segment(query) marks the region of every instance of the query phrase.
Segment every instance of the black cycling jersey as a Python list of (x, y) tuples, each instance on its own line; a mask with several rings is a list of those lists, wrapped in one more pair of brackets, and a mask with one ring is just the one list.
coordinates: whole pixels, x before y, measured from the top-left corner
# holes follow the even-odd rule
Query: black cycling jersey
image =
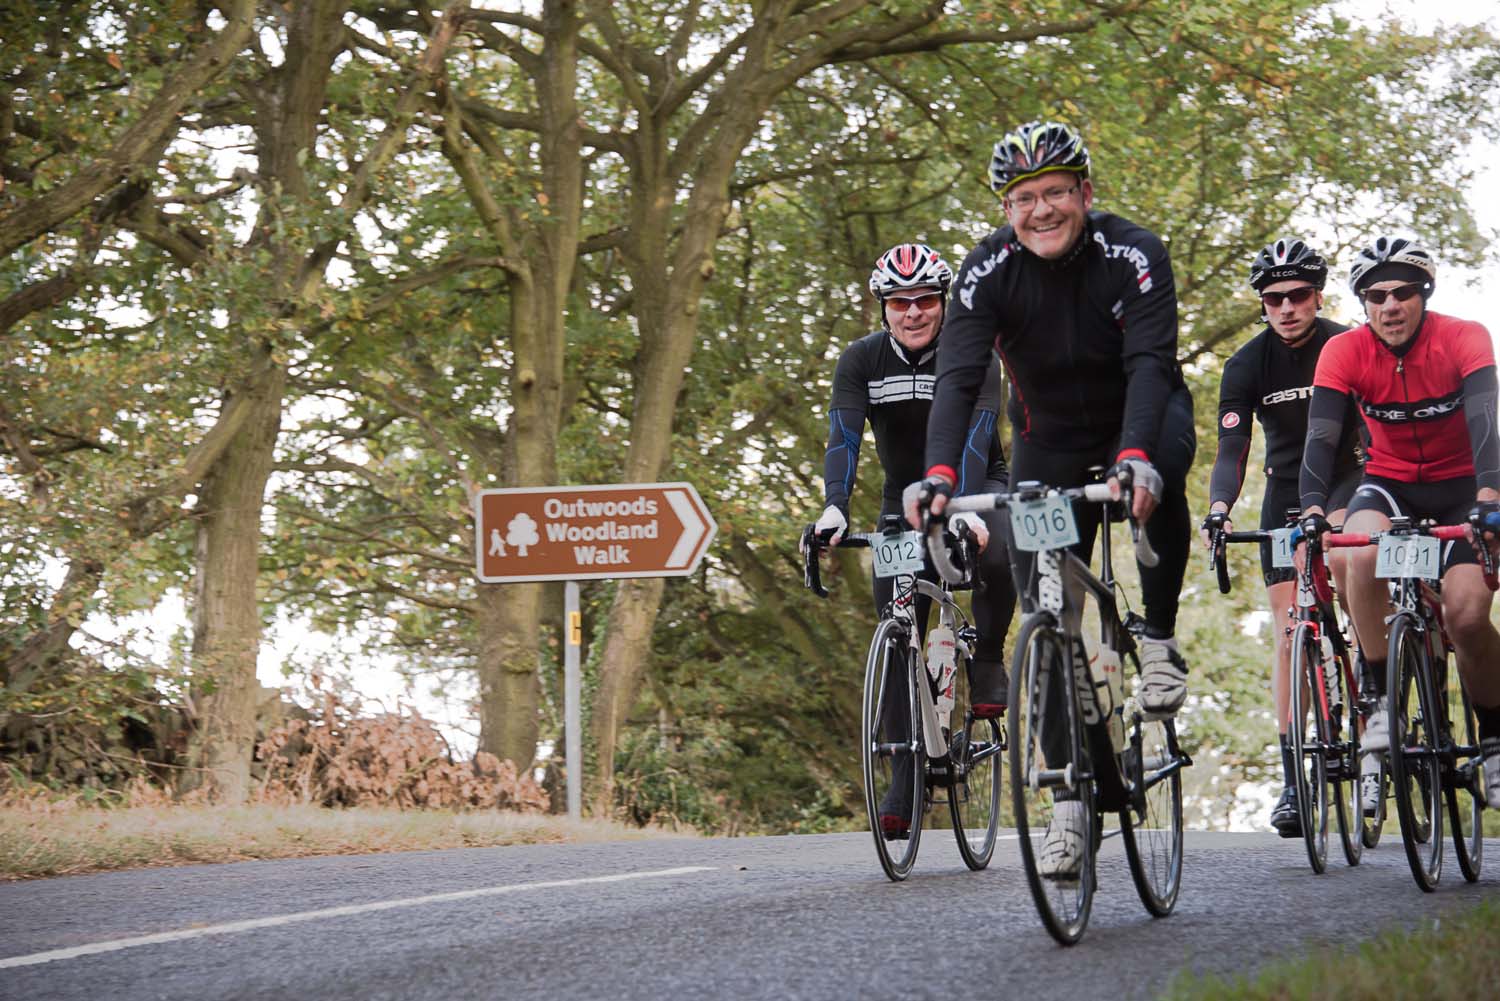
[(1009, 225), (991, 234), (969, 254), (960, 272), (941, 336), (935, 400), (927, 437), (927, 467), (956, 470), (968, 417), (986, 372), (992, 348), (998, 348), (1014, 389), (1008, 408), (1016, 436), (1039, 447), (1086, 450), (1117, 442), (1118, 452), (1148, 457), (1160, 438), (1163, 403), (1183, 382), (1177, 359), (1177, 305), (1173, 275), (1164, 244), (1150, 232), (1118, 216), (1092, 210), (1078, 247), (1060, 260), (1045, 260), (1025, 250)]
[[(848, 518), (850, 493), (853, 487), (865, 420), (870, 422), (884, 475), (883, 510), (899, 510), (902, 489), (923, 477), (923, 449), (933, 398), (936, 347), (934, 343), (913, 358), (889, 333), (881, 331), (859, 339), (845, 350), (836, 365), (830, 412), (830, 435), (824, 470), (826, 504), (838, 507)], [(964, 413), (968, 431), (964, 440), (957, 493), (980, 492), (986, 483), (1006, 480), (1006, 464), (996, 425), (1003, 393), (1003, 381), (998, 361), (991, 352), (989, 366), (971, 413)]]
[[(1258, 420), (1266, 437), (1264, 473), (1271, 479), (1296, 479), (1300, 469), (1307, 429), (1309, 405), (1318, 358), (1329, 338), (1349, 328), (1330, 320), (1317, 317), (1311, 337), (1298, 347), (1288, 347), (1269, 325), (1236, 352), (1223, 367), (1218, 416), (1218, 450), (1210, 480), (1210, 503), (1222, 501), (1233, 507), (1242, 486), (1252, 438), (1251, 418)], [(1333, 481), (1342, 481), (1357, 470), (1360, 421), (1351, 404), (1337, 455)]]

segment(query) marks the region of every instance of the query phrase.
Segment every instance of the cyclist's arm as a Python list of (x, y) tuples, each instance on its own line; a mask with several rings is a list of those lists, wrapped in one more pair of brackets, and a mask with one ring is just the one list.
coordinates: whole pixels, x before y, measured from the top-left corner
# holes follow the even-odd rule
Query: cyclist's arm
[(1240, 364), (1238, 356), (1226, 363), (1221, 380), (1218, 427), (1218, 449), (1210, 477), (1210, 511), (1227, 511), (1232, 508), (1242, 488), (1252, 439), (1252, 420), (1255, 396), (1254, 387), (1248, 384), (1248, 365)]
[(1500, 393), (1494, 364), (1467, 374), (1463, 381), (1464, 407), (1480, 500), (1493, 500), (1500, 496), (1500, 433), (1497, 429), (1497, 397)]
[(834, 384), (829, 414), (830, 435), (824, 463), (825, 505), (838, 507), (848, 520), (850, 496), (854, 485), (860, 448), (868, 407), (868, 388), (857, 363), (855, 351), (860, 342), (856, 343), (841, 356), (835, 371)]
[(1003, 451), (1000, 447), (997, 425), (1003, 397), (1003, 376), (998, 359), (992, 352), (988, 369), (976, 401), (965, 440), (962, 463), (958, 482), (955, 486), (955, 495), (984, 491), (986, 481), (1000, 480), (1008, 483), (1008, 474)]
[(1300, 502), (1305, 513), (1322, 513), (1330, 492), (1338, 448), (1343, 435), (1345, 415), (1350, 402), (1350, 395), (1328, 386), (1315, 384), (1309, 407), (1308, 427), (1299, 479)]
[(1122, 358), (1127, 384), (1119, 457), (1152, 458), (1151, 453), (1160, 436), (1163, 405), (1175, 386), (1177, 366), (1178, 318), (1174, 276), (1165, 246), (1151, 233), (1138, 229), (1131, 236), (1137, 241), (1134, 250), (1144, 253), (1144, 271), (1129, 258), (1111, 259), (1111, 265), (1120, 269), (1124, 329)]
[(957, 484), (963, 459), (964, 439), (990, 365), (999, 324), (998, 312), (986, 292), (986, 284), (975, 270), (980, 267), (986, 276), (994, 266), (993, 251), (982, 243), (965, 260), (948, 307), (939, 343), (933, 404), (929, 414), (926, 438), (925, 463), (929, 475), (940, 474)]

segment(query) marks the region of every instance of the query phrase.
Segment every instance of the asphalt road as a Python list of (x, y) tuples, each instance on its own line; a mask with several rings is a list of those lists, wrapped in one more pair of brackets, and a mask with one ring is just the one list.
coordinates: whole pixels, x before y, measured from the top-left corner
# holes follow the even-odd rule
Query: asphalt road
[[(970, 873), (945, 832), (928, 832), (911, 880), (893, 885), (880, 872), (867, 834), (733, 839), (676, 839), (569, 846), (527, 846), (154, 869), (0, 885), (0, 999), (203, 999), (207, 998), (448, 999), (461, 997), (630, 999), (701, 998), (952, 998), (964, 996), (1051, 999), (1155, 997), (1175, 971), (1243, 971), (1321, 943), (1356, 943), (1391, 925), (1429, 922), (1494, 894), (1500, 872), (1466, 885), (1449, 855), (1440, 892), (1424, 895), (1410, 878), (1399, 841), (1388, 836), (1357, 868), (1347, 868), (1334, 844), (1327, 875), (1311, 874), (1300, 842), (1253, 834), (1189, 834), (1183, 892), (1173, 917), (1153, 920), (1140, 905), (1117, 842), (1106, 842), (1092, 922), (1081, 946), (1056, 947), (1037, 920), (1012, 839), (1002, 840), (989, 871)], [(1499, 867), (1500, 842), (1490, 842), (1485, 853)]]

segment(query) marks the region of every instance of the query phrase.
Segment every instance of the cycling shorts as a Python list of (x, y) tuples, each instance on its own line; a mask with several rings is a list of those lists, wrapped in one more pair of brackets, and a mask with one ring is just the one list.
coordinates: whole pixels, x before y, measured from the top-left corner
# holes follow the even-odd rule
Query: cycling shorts
[[(1404, 516), (1416, 520), (1431, 518), (1441, 525), (1465, 524), (1475, 504), (1476, 482), (1472, 476), (1422, 483), (1409, 483), (1367, 474), (1360, 483), (1348, 508), (1349, 517), (1361, 510), (1373, 510), (1390, 517)], [(1444, 541), (1442, 552), (1443, 573), (1454, 565), (1479, 563), (1472, 544), (1466, 539)]]
[[(1288, 523), (1287, 512), (1291, 510), (1300, 513), (1299, 481), (1293, 477), (1273, 477), (1268, 479), (1261, 507), (1260, 530), (1271, 530), (1286, 527)], [(1331, 491), (1327, 508), (1329, 512), (1339, 511), (1348, 505), (1361, 479), (1361, 470), (1357, 467), (1335, 483)], [(1295, 580), (1295, 569), (1272, 567), (1272, 548), (1270, 542), (1261, 542), (1260, 555), (1264, 582), (1267, 586)]]

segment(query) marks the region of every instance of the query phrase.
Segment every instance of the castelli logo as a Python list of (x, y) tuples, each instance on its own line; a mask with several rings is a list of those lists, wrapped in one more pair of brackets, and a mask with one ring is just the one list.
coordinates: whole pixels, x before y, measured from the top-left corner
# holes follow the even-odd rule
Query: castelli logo
[(1239, 425), (1240, 421), (1240, 417), (1238, 413), (1232, 411), (1223, 415), (1221, 422), (1222, 428), (1231, 429)]

